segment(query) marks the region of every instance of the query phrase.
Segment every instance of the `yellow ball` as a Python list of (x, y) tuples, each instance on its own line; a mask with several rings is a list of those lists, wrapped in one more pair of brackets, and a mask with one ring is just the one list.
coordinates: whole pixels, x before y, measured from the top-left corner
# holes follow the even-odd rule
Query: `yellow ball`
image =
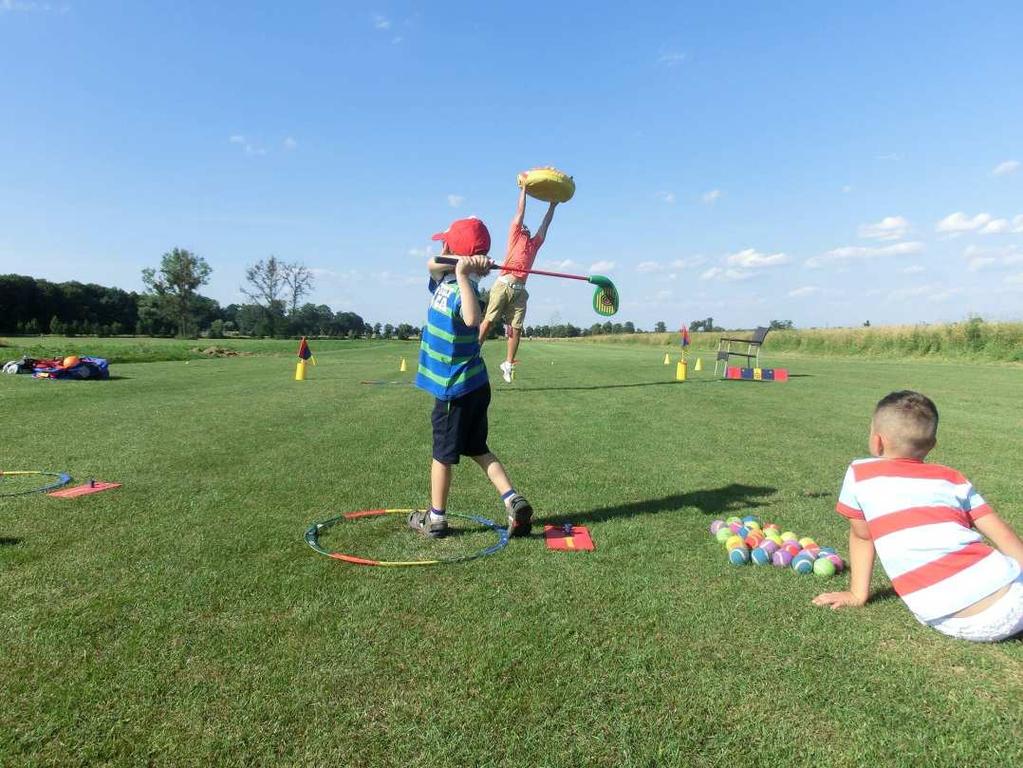
[(782, 541), (798, 541), (798, 537), (793, 531), (787, 531), (780, 534)]
[(798, 543), (804, 548), (816, 545), (816, 542), (812, 538), (808, 537), (803, 538), (798, 540)]
[(737, 535), (733, 535), (726, 540), (725, 547), (728, 551), (737, 547), (745, 547), (745, 543), (742, 537)]

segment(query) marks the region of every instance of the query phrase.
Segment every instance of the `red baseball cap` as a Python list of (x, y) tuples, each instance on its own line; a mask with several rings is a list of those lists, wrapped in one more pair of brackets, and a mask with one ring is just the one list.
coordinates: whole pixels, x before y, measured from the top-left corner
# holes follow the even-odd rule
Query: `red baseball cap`
[(461, 256), (486, 255), (490, 251), (491, 239), (490, 234), (483, 221), (475, 217), (455, 220), (446, 231), (433, 235), (432, 240), (445, 242), (452, 254)]

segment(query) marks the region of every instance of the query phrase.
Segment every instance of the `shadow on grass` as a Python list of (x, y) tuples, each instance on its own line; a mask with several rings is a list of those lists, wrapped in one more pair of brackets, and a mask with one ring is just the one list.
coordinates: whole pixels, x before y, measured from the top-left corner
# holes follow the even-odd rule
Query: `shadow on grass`
[(0, 537), (0, 546), (14, 546), (20, 544), (22, 540), (18, 538)]
[(874, 603), (887, 602), (893, 600), (899, 600), (900, 598), (893, 588), (890, 586), (879, 590), (871, 594), (869, 602)]
[(739, 512), (768, 505), (764, 498), (777, 492), (775, 488), (766, 486), (757, 486), (733, 483), (719, 488), (689, 492), (624, 504), (599, 508), (575, 514), (556, 515), (549, 517), (542, 516), (536, 522), (551, 524), (601, 522), (615, 518), (625, 518), (668, 511), (675, 511), (687, 507), (694, 507), (707, 515), (722, 515), (729, 512)]

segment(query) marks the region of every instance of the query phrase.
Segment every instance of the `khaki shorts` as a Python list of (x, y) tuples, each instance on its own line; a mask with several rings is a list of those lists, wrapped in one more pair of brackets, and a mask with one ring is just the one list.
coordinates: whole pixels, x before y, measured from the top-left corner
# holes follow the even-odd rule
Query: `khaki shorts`
[(509, 283), (499, 278), (491, 287), (485, 317), (485, 321), (492, 324), (499, 317), (503, 322), (518, 330), (523, 328), (529, 294), (525, 288), (525, 284), (520, 282)]

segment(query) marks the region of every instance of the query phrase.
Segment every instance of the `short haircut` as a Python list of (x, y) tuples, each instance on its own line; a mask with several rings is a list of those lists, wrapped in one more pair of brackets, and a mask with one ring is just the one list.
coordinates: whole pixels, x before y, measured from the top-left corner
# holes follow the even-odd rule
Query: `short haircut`
[(909, 389), (890, 393), (878, 402), (873, 415), (872, 426), (874, 431), (885, 436), (891, 444), (892, 449), (899, 454), (922, 459), (935, 445), (939, 416), (935, 403), (924, 395)]

